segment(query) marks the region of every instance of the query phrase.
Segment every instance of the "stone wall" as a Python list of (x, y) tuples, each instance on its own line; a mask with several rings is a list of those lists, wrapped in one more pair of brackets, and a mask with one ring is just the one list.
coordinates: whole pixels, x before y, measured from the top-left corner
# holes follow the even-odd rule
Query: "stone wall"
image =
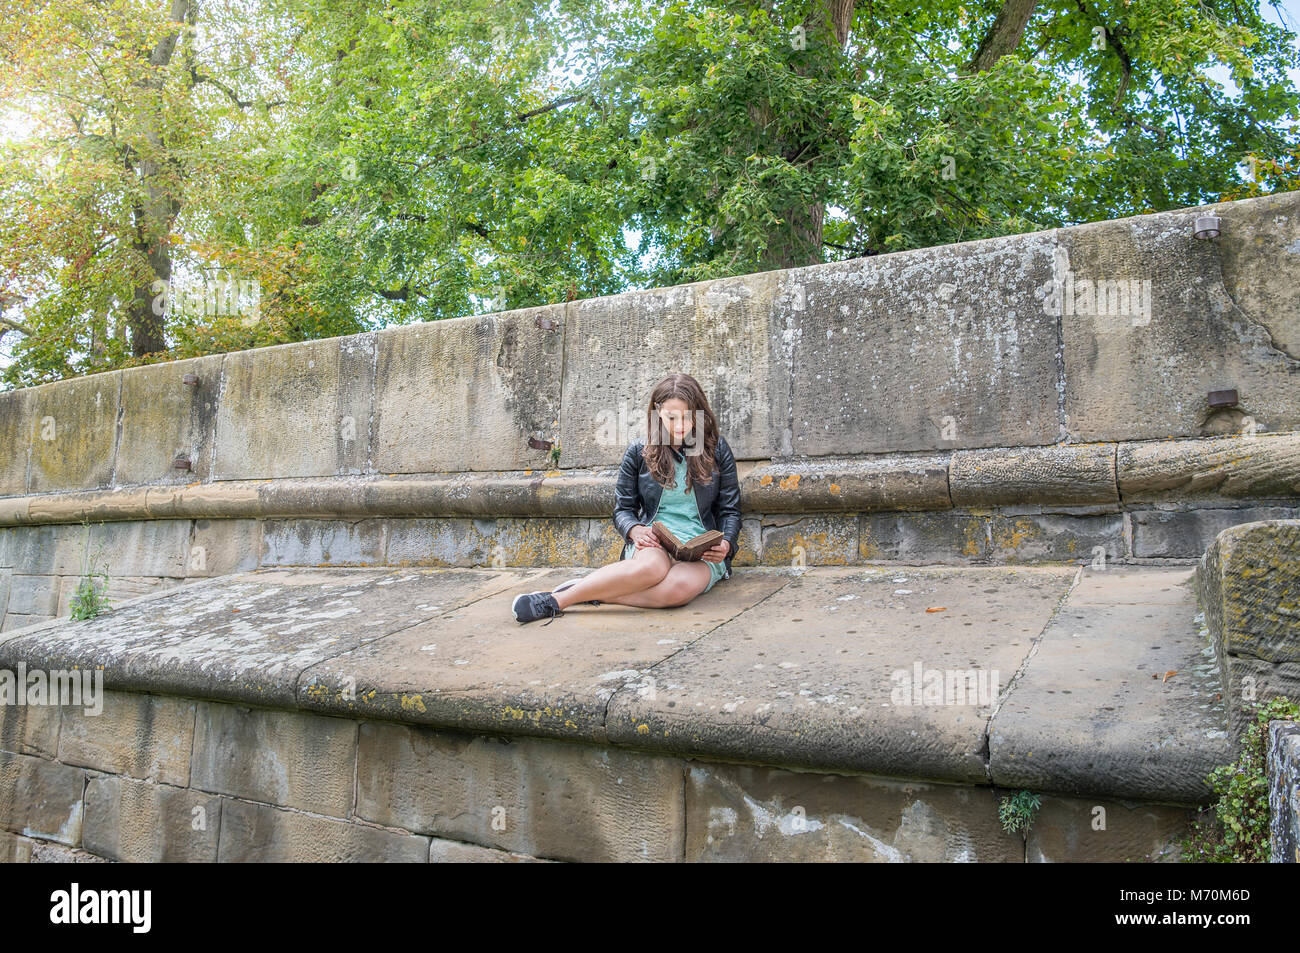
[(1267, 741), (1267, 771), (1269, 782), (1270, 844), (1270, 861), (1277, 863), (1300, 863), (1300, 722), (1272, 721), (1269, 726)]
[[(701, 380), (740, 466), (745, 524), (734, 565), (841, 565), (872, 561), (962, 563), (1196, 560), (1221, 529), (1238, 523), (1300, 517), (1300, 292), (1293, 280), (1300, 237), (1300, 192), (867, 258), (140, 367), (0, 394), (0, 510), (0, 627), (11, 630), (67, 611), (78, 578), (98, 551), (117, 599), (195, 578), (269, 565), (594, 565), (617, 558), (618, 539), (610, 524), (614, 470), (629, 440), (641, 433), (647, 388), (668, 371), (686, 370)], [(1192, 220), (1207, 211), (1223, 218), (1223, 236), (1211, 242), (1191, 238)], [(1211, 405), (1210, 392), (1236, 390), (1236, 404)]]
[(1184, 806), (1047, 796), (1028, 834), (1006, 834), (998, 819), (999, 788), (936, 784), (851, 774), (829, 774), (677, 758), (629, 749), (516, 736), (504, 737), (226, 704), (193, 698), (108, 691), (100, 715), (72, 707), (0, 706), (0, 861), (529, 861), (999, 861), (1172, 860), (1192, 809)]

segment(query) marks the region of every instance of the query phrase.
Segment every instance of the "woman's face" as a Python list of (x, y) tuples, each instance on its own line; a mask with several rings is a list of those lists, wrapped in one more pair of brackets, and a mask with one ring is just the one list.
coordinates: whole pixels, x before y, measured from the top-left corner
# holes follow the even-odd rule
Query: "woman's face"
[(693, 428), (693, 416), (686, 402), (679, 398), (669, 398), (661, 407), (659, 411), (660, 420), (668, 439), (675, 444), (680, 444)]

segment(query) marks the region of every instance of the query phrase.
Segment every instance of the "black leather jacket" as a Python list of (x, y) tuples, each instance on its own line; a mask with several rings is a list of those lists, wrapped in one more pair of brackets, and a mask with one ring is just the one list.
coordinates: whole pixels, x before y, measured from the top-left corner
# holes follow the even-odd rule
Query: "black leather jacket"
[[(730, 578), (732, 560), (737, 550), (741, 525), (740, 493), (735, 460), (724, 438), (720, 434), (714, 456), (718, 468), (709, 484), (693, 486), (693, 491), (705, 530), (720, 529), (730, 544), (728, 554), (725, 558), (726, 578)], [(644, 440), (636, 439), (628, 446), (621, 464), (616, 484), (616, 504), (612, 520), (627, 544), (629, 531), (637, 525), (649, 525), (658, 509), (663, 488), (649, 471), (642, 454)], [(683, 456), (674, 448), (673, 452), (679, 460)]]

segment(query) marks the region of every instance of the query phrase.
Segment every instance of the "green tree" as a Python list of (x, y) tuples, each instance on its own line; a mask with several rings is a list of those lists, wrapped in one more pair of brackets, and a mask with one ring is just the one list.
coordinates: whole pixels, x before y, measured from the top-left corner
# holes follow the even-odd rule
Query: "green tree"
[[(1295, 34), (1230, 0), (940, 0), (922, 7), (899, 0), (696, 0), (592, 2), (353, 0), (0, 0), (1, 89), (33, 130), (0, 146), (0, 334), (18, 341), (6, 383), (23, 384), (139, 362), (350, 333), (371, 328), (946, 243), (1190, 205), (1297, 186), (1297, 92), (1285, 73), (1300, 63)], [(166, 275), (237, 274), (260, 290), (257, 320), (190, 307), (156, 315), (143, 296)], [(1216, 68), (1233, 77), (1234, 94), (1210, 78)]]

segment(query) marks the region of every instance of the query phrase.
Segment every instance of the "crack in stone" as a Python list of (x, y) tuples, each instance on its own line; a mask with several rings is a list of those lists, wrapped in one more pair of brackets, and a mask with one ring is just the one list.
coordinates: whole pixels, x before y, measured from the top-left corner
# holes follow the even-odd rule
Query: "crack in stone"
[(1270, 349), (1281, 355), (1299, 370), (1300, 368), (1300, 355), (1293, 354), (1280, 345), (1275, 337), (1272, 330), (1268, 325), (1245, 310), (1227, 288), (1226, 280), (1223, 274), (1221, 257), (1215, 256), (1219, 266), (1218, 273), (1219, 286), (1223, 292), (1226, 299), (1231, 303), (1234, 313), (1240, 317), (1246, 324), (1262, 331), (1268, 340)]

